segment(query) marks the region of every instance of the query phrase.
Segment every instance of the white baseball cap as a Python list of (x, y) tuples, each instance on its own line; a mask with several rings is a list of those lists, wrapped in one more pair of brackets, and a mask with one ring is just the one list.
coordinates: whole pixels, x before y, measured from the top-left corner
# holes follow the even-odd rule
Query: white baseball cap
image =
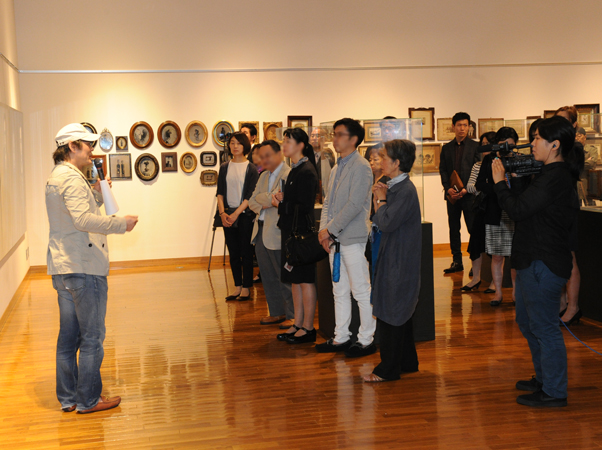
[(77, 123), (72, 123), (62, 128), (57, 134), (55, 138), (56, 143), (58, 148), (59, 147), (74, 141), (81, 140), (91, 142), (97, 141), (101, 137), (97, 134), (91, 133), (81, 124)]

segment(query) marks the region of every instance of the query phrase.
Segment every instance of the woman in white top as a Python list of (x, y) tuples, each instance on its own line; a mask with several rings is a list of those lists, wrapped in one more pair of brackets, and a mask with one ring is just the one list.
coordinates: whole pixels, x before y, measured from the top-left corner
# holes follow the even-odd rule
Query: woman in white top
[[(226, 243), (230, 257), (230, 265), (236, 289), (232, 295), (227, 296), (225, 300), (250, 300), (250, 289), (253, 283), (253, 250), (251, 239), (255, 214), (250, 210), (248, 202), (255, 188), (259, 175), (256, 167), (246, 157), (252, 149), (248, 138), (242, 131), (232, 134), (228, 142), (228, 147), (232, 160), (221, 165), (218, 178), (217, 197), (219, 218), (223, 226)], [(218, 220), (216, 225), (220, 224)]]

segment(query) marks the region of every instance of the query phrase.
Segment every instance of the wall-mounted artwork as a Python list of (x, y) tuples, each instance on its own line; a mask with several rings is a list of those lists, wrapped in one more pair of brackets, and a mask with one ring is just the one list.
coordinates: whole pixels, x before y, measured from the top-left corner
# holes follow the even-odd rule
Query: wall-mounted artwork
[(180, 166), (182, 170), (186, 173), (193, 173), (197, 166), (197, 159), (196, 157), (193, 153), (189, 152), (185, 152), (181, 157), (180, 162)]
[(225, 146), (229, 134), (234, 133), (234, 127), (230, 122), (226, 121), (219, 121), (213, 126), (212, 136), (215, 143), (219, 146)]
[(158, 139), (160, 143), (163, 147), (170, 148), (174, 147), (180, 142), (181, 138), (181, 131), (179, 126), (175, 122), (171, 121), (165, 121), (159, 126), (157, 134), (158, 134)]
[(157, 160), (153, 155), (148, 153), (144, 153), (137, 158), (135, 165), (135, 171), (137, 175), (141, 180), (146, 181), (150, 181), (154, 179), (158, 175), (159, 169), (159, 164)]
[(202, 186), (213, 186), (217, 184), (218, 176), (218, 172), (214, 170), (206, 170), (201, 172), (200, 178)]
[[(97, 131), (95, 127), (91, 124), (87, 122), (81, 122), (81, 123), (87, 131), (93, 134), (97, 134)], [(94, 141), (92, 144), (93, 147), (95, 147), (98, 141)]]
[(452, 118), (437, 118), (437, 140), (442, 141), (450, 141), (455, 138), (455, 134), (453, 126)]
[(177, 172), (178, 162), (177, 156), (177, 152), (161, 152), (162, 170), (164, 172)]
[(141, 149), (147, 148), (153, 141), (154, 137), (154, 133), (152, 129), (148, 123), (142, 121), (136, 123), (131, 127), (130, 132), (130, 138), (131, 142), (136, 148)]
[(116, 139), (116, 148), (117, 152), (127, 152), (128, 150), (128, 137), (126, 136), (117, 136)]
[(278, 138), (276, 130), (279, 128), (282, 128), (283, 125), (282, 122), (263, 122), (263, 127), (264, 139), (267, 140), (274, 140), (278, 142), (282, 142)]
[(409, 108), (409, 118), (418, 118), (422, 119), (423, 126), (422, 129), (422, 139), (427, 140), (435, 140), (434, 122), (435, 112), (435, 107), (429, 108)]
[(208, 133), (206, 127), (203, 122), (199, 121), (191, 121), (187, 126), (185, 132), (185, 137), (190, 146), (199, 147), (203, 146), (206, 142)]
[(215, 166), (217, 163), (217, 155), (215, 152), (211, 151), (205, 151), (207, 152), (202, 152), (200, 155), (200, 161), (202, 166)]
[(112, 180), (132, 180), (131, 161), (131, 153), (119, 153), (117, 154), (109, 154), (109, 161), (110, 175)]

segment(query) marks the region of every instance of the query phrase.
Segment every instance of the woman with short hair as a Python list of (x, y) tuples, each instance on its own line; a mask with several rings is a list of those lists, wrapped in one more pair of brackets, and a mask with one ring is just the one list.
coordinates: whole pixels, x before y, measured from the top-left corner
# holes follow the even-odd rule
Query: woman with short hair
[(373, 315), (377, 318), (380, 336), (380, 350), (381, 362), (370, 375), (364, 377), (364, 382), (378, 382), (398, 380), (402, 373), (418, 371), (418, 361), (413, 335), (412, 316), (417, 305), (420, 285), (421, 248), (422, 238), (420, 205), (416, 189), (409, 177), (415, 159), (416, 145), (410, 141), (396, 139), (385, 143), (381, 155), (381, 166), (383, 174), (391, 179), (386, 183), (377, 183), (373, 188), (376, 203), (373, 223), (381, 231), (381, 243), (374, 266), (374, 282), (372, 288)]

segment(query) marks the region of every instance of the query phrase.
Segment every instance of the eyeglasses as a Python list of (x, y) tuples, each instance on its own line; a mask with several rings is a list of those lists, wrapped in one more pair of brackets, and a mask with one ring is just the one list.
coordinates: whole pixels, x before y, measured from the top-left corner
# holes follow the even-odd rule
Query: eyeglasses
[(94, 144), (94, 142), (86, 141), (82, 141), (84, 140), (80, 141), (86, 144), (91, 148), (93, 148)]
[(341, 137), (346, 135), (350, 135), (350, 133), (349, 132), (343, 133), (345, 132), (334, 132), (333, 135), (335, 137)]

